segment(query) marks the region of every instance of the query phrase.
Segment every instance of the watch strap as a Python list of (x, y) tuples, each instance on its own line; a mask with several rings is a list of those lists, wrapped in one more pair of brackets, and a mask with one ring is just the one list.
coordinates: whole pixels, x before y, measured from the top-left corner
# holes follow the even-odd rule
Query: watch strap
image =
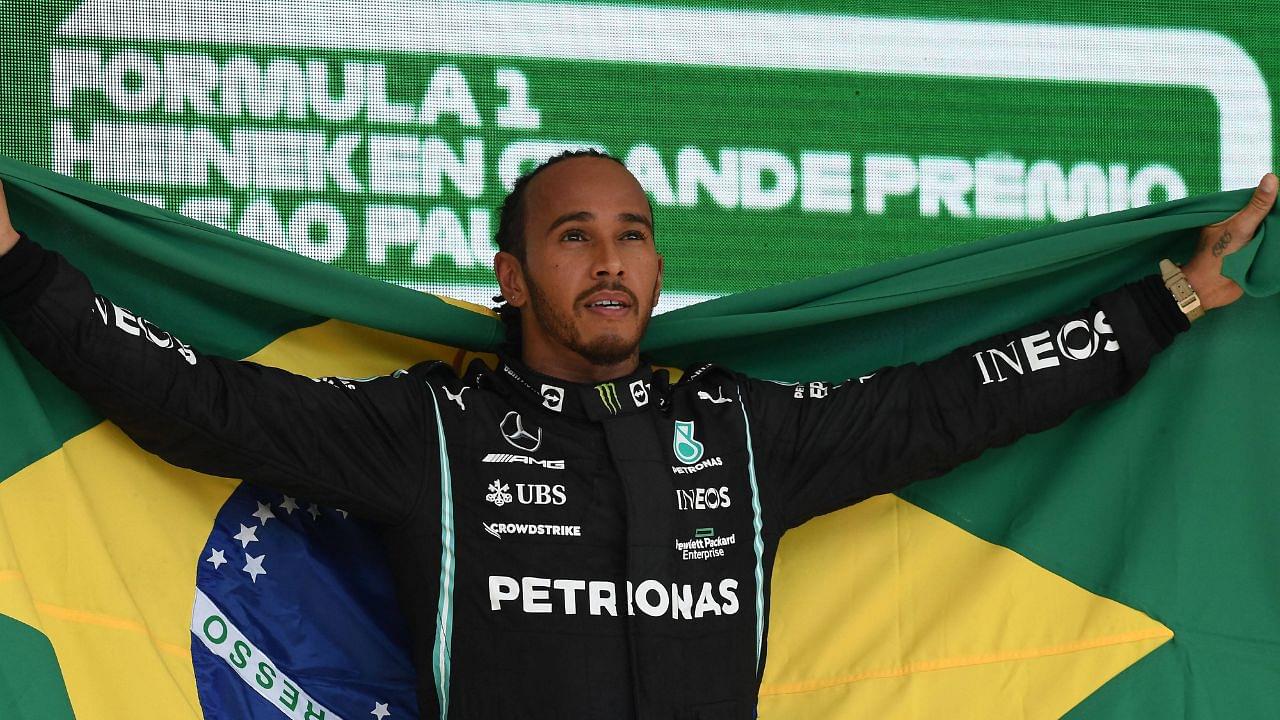
[(1163, 282), (1172, 295), (1180, 310), (1185, 314), (1189, 321), (1193, 322), (1203, 316), (1205, 312), (1198, 295), (1179, 266), (1168, 259), (1164, 259), (1159, 262)]

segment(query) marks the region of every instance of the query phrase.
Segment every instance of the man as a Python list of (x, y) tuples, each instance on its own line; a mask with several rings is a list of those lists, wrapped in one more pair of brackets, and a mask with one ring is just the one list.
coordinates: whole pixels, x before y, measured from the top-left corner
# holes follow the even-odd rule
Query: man
[[(1100, 297), (1088, 308), (967, 347), (928, 363), (890, 368), (840, 385), (763, 383), (708, 364), (687, 369), (678, 381), (639, 363), (638, 345), (661, 288), (662, 260), (654, 245), (652, 212), (642, 188), (618, 161), (592, 152), (556, 157), (519, 181), (501, 211), (495, 271), (521, 340), (494, 371), (476, 364), (460, 379), (444, 364), (427, 363), (373, 381), (318, 381), (274, 369), (200, 354), (142, 319), (132, 323), (59, 256), (17, 236), (0, 199), (0, 314), (32, 353), (145, 447), (180, 466), (247, 480), (348, 509), (383, 525), (400, 603), (409, 620), (423, 718), (751, 718), (765, 655), (770, 570), (781, 533), (815, 516), (941, 473), (989, 448), (1058, 423), (1083, 404), (1120, 395), (1143, 375), (1149, 361), (1202, 311), (1235, 302), (1241, 289), (1221, 275), (1222, 257), (1245, 245), (1275, 201), (1276, 177), (1266, 175), (1247, 209), (1205, 231), (1193, 258), (1166, 283), (1155, 275)], [(975, 361), (974, 353), (989, 348), (1027, 372), (994, 383), (996, 368)]]

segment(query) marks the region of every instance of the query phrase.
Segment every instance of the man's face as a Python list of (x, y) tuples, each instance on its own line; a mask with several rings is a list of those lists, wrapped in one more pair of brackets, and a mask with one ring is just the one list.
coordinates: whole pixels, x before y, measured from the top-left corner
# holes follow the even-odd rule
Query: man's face
[(522, 309), (525, 351), (546, 351), (556, 355), (571, 352), (595, 366), (614, 366), (636, 358), (638, 346), (657, 299), (661, 284), (662, 260), (655, 247), (649, 203), (637, 180), (620, 164), (605, 158), (582, 157), (561, 161), (538, 174), (526, 189), (524, 208), (525, 262), (521, 265), (508, 256), (506, 273), (501, 259), (497, 271), (508, 301)]

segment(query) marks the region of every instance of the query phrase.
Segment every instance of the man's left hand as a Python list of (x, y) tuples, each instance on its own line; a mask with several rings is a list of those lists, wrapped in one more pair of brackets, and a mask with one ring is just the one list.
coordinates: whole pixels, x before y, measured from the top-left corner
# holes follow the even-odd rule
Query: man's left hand
[(1203, 228), (1195, 253), (1182, 269), (1190, 284), (1200, 298), (1201, 306), (1207, 310), (1231, 304), (1243, 295), (1242, 287), (1222, 274), (1223, 259), (1248, 244), (1276, 201), (1277, 191), (1277, 175), (1269, 173), (1264, 176), (1247, 205), (1228, 219)]

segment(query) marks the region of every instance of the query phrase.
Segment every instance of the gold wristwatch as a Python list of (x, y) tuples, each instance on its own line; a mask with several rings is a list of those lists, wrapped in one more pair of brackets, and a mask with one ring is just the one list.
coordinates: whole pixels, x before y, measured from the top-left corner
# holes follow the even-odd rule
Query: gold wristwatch
[(1185, 314), (1189, 321), (1193, 322), (1203, 316), (1205, 312), (1199, 297), (1179, 266), (1168, 259), (1162, 259), (1159, 264), (1164, 284), (1168, 288), (1181, 311)]

